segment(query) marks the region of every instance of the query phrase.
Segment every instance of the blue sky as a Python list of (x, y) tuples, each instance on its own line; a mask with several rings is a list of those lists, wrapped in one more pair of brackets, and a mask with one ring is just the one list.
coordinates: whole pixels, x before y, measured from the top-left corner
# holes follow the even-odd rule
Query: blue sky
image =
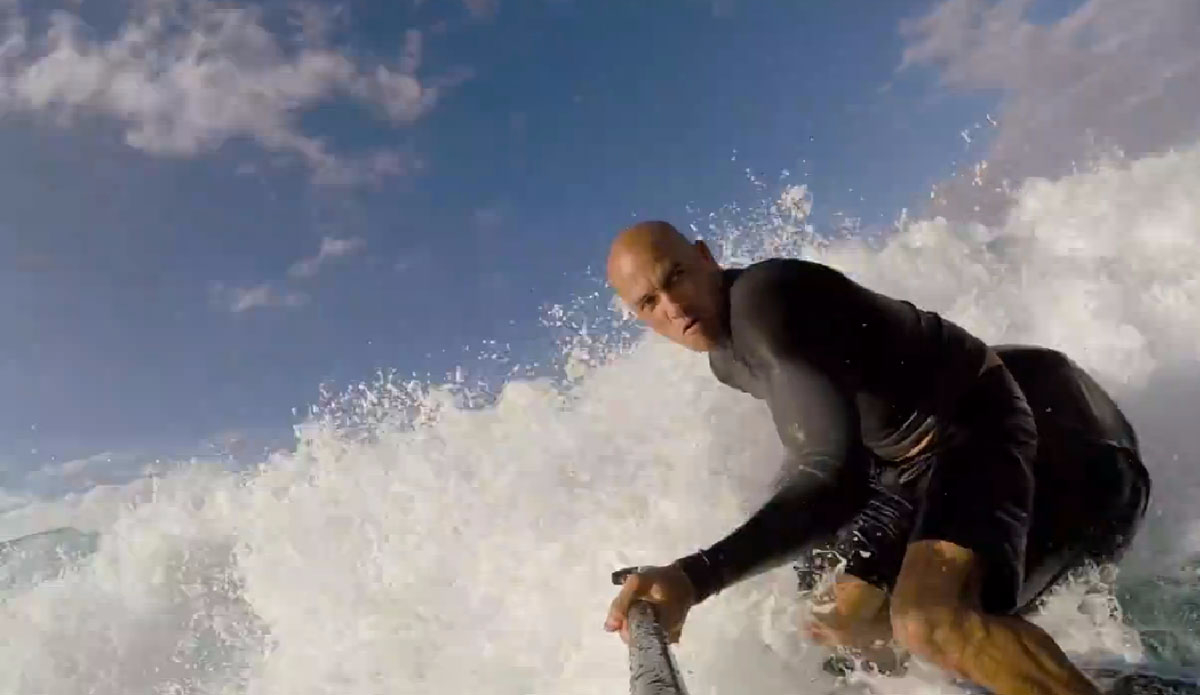
[[(0, 402), (0, 461), (8, 473), (102, 451), (183, 449), (223, 431), (284, 430), (294, 419), (291, 410), (316, 401), (318, 384), (370, 380), (377, 369), (444, 374), (487, 339), (510, 345), (523, 360), (545, 349), (542, 307), (594, 289), (607, 242), (620, 225), (645, 216), (687, 223), (729, 203), (749, 203), (777, 192), (750, 184), (748, 167), (773, 186), (784, 169), (814, 192), (816, 223), (830, 224), (840, 212), (879, 225), (927, 202), (930, 186), (979, 156), (989, 137), (977, 128), (971, 145), (960, 135), (994, 113), (1008, 84), (945, 84), (936, 62), (955, 60), (927, 35), (926, 56), (901, 69), (906, 48), (916, 40), (901, 24), (948, 5), (987, 6), (976, 2), (833, 2), (500, 0), (242, 4), (232, 13), (202, 2), (64, 3), (52, 14), (42, 2), (0, 0), (0, 190)], [(1024, 8), (1027, 21), (1055, 22), (1077, 2), (1006, 3)]]

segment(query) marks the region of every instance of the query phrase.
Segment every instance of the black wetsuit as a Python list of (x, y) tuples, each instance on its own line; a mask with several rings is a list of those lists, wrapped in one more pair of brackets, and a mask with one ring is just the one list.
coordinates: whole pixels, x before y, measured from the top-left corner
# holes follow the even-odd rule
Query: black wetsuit
[[(989, 612), (1010, 612), (1024, 605), (1044, 574), (1053, 577), (1096, 545), (1119, 551), (1144, 513), (1149, 486), (1131, 429), (1107, 396), (1061, 354), (1035, 348), (1003, 350), (1005, 363), (984, 369), (988, 346), (947, 319), (867, 289), (827, 266), (794, 259), (776, 259), (725, 272), (727, 340), (709, 355), (713, 372), (721, 381), (767, 402), (788, 454), (776, 492), (745, 524), (711, 547), (678, 560), (702, 599), (749, 575), (791, 559), (813, 546), (833, 544), (850, 560), (846, 571), (885, 588), (894, 580), (907, 543), (924, 539), (947, 540), (976, 551), (985, 563), (982, 603)], [(1064, 496), (1076, 501), (1070, 508), (1109, 504), (1097, 518), (1034, 514), (1054, 505)], [(1066, 426), (1039, 439), (1039, 426), (1053, 428), (1054, 420), (1035, 415), (1029, 404), (1069, 414)], [(1030, 399), (1014, 379), (1014, 373), (1030, 384)], [(903, 458), (920, 443), (920, 455)]]

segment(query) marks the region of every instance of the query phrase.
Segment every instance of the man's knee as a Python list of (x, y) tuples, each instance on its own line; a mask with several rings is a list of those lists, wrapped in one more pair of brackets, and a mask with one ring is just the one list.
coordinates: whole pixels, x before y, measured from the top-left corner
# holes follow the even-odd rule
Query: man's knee
[(962, 654), (969, 639), (968, 629), (971, 613), (964, 608), (948, 604), (920, 605), (898, 603), (893, 605), (890, 615), (893, 634), (896, 642), (910, 653), (947, 669), (956, 670), (961, 660)]
[(976, 610), (982, 590), (983, 566), (978, 555), (969, 549), (946, 541), (926, 540), (910, 544), (893, 595), (889, 614), (893, 634), (898, 644), (914, 655), (953, 671), (959, 671), (965, 650), (977, 639), (980, 630), (980, 616)]

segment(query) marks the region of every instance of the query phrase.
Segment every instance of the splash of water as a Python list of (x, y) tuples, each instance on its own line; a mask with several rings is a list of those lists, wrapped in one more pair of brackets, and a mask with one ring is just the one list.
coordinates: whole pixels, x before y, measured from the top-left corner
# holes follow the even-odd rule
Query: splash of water
[[(179, 693), (281, 695), (396, 693), (613, 693), (626, 687), (625, 646), (600, 628), (612, 592), (607, 573), (620, 565), (665, 561), (721, 537), (760, 501), (782, 451), (763, 405), (714, 382), (702, 358), (637, 333), (596, 294), (560, 308), (551, 318), (562, 326), (561, 378), (514, 378), (496, 392), (388, 378), (336, 395), (297, 431), (297, 447), (240, 473), (199, 465), (49, 503), (27, 504), (0, 517), (0, 538), (64, 525), (101, 533), (93, 553), (59, 567), (52, 576), (0, 589), (0, 691), (16, 693)], [(1113, 578), (1095, 575), (1061, 588), (1037, 618), (1073, 654), (1141, 658), (1148, 652), (1186, 660), (1197, 639), (1171, 601), (1195, 601), (1200, 529), (1192, 501), (1200, 491), (1200, 447), (1192, 440), (1189, 416), (1200, 402), (1200, 352), (1190, 340), (1200, 333), (1200, 201), (1200, 145), (1129, 163), (1112, 162), (1064, 179), (1027, 181), (1001, 227), (902, 220), (896, 232), (877, 239), (818, 237), (806, 223), (810, 203), (799, 189), (754, 211), (723, 210), (696, 225), (731, 262), (784, 253), (829, 262), (872, 286), (944, 312), (990, 341), (1029, 340), (1067, 350), (1113, 390), (1141, 430), (1157, 488), (1150, 522), (1116, 581), (1134, 596), (1117, 607), (1097, 588)], [(794, 627), (809, 607), (797, 600), (790, 571), (781, 568), (731, 589), (692, 612), (677, 654), (692, 692), (797, 692), (831, 680), (818, 668), (826, 653), (801, 641)], [(889, 692), (952, 692), (941, 676), (920, 668), (888, 685)], [(1139, 625), (1171, 636), (1171, 649), (1147, 648), (1132, 631)], [(1181, 597), (1152, 598), (1166, 575), (1182, 582)]]

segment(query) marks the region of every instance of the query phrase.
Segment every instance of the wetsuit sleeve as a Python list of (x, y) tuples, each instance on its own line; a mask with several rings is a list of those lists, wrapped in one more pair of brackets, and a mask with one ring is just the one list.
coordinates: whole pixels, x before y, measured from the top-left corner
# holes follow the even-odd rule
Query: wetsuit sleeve
[(800, 308), (818, 306), (823, 299), (804, 292), (805, 279), (791, 265), (759, 267), (746, 271), (730, 289), (731, 330), (737, 350), (764, 385), (765, 396), (787, 455), (775, 492), (749, 520), (715, 545), (677, 561), (696, 589), (697, 602), (745, 578), (779, 565), (810, 545), (828, 537), (863, 505), (868, 495), (867, 457), (859, 436), (858, 416), (848, 389), (836, 380), (837, 370), (825, 364), (824, 351), (812, 348), (826, 331), (837, 331), (835, 313)]

